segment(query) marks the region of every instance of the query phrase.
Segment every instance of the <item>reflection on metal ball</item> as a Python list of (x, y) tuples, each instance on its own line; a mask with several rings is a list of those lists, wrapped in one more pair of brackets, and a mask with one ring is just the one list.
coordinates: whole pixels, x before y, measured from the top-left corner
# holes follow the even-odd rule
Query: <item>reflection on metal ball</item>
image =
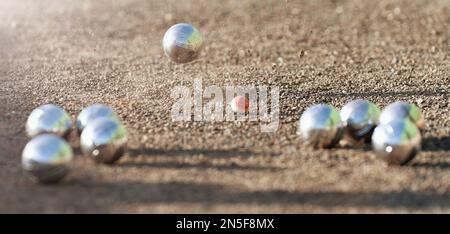
[(70, 115), (66, 111), (59, 107), (53, 104), (47, 104), (39, 107), (33, 110), (29, 116), (26, 123), (26, 132), (29, 137), (33, 137), (41, 134), (48, 133), (54, 134), (63, 137), (67, 137), (70, 132), (72, 125), (72, 121)]
[(94, 104), (92, 105), (87, 107), (82, 110), (78, 116), (76, 122), (76, 126), (79, 134), (82, 134), (81, 133), (88, 123), (93, 122), (95, 119), (104, 117), (119, 121), (119, 119), (117, 115), (114, 111), (113, 109), (108, 106), (101, 104)]
[(370, 144), (372, 134), (374, 129), (377, 125), (379, 120), (380, 110), (377, 105), (367, 100), (358, 99), (348, 103), (341, 109), (340, 114), (341, 119), (344, 123), (345, 129), (345, 136), (350, 139), (354, 142), (359, 142), (363, 141)]
[(421, 135), (419, 130), (414, 123), (413, 123), (408, 119), (396, 119), (387, 123), (381, 124), (376, 127), (372, 136), (372, 145), (378, 156), (391, 165), (403, 165), (412, 160), (421, 148)]
[(117, 161), (125, 152), (127, 141), (127, 137), (125, 127), (120, 122), (107, 118), (98, 118), (86, 126), (81, 135), (80, 139), (81, 149), (84, 154), (101, 163), (111, 164)]
[(73, 156), (73, 152), (69, 144), (63, 138), (50, 134), (43, 134), (35, 137), (27, 143), (22, 153), (22, 167), (33, 176), (36, 181), (43, 183), (52, 183), (57, 182), (64, 178), (70, 170), (70, 166)]
[(402, 118), (406, 118), (413, 122), (422, 132), (425, 128), (425, 122), (424, 117), (420, 109), (416, 105), (401, 101), (399, 101), (394, 103), (390, 104), (384, 108), (380, 115), (380, 124), (384, 124), (396, 119)]
[(310, 145), (316, 148), (330, 148), (334, 146), (339, 142), (342, 137), (343, 133), (343, 125), (340, 118), (339, 113), (336, 108), (330, 105), (326, 104), (317, 104), (307, 109), (302, 115), (300, 119), (299, 124), (297, 131), (297, 134), (302, 136), (306, 144)]
[(202, 47), (203, 41), (202, 35), (199, 32), (195, 27), (189, 24), (185, 23), (179, 23), (169, 28), (165, 34), (163, 40), (163, 48), (166, 55), (173, 61), (177, 63), (187, 63), (195, 60), (198, 56)]

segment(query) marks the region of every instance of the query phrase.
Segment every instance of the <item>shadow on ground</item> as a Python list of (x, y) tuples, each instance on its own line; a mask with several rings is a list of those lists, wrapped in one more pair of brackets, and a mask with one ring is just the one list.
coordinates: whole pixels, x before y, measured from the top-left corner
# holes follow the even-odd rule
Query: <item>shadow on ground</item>
[[(268, 154), (264, 154), (256, 152), (244, 150), (231, 149), (229, 150), (218, 150), (196, 149), (163, 149), (141, 148), (136, 149), (128, 149), (128, 153), (131, 157), (142, 156), (194, 156), (203, 155), (209, 157), (225, 158), (240, 157), (259, 156), (268, 155)], [(269, 156), (278, 156), (279, 154), (270, 153), (269, 152)]]
[(362, 98), (368, 98), (376, 96), (377, 97), (400, 97), (423, 96), (435, 96), (448, 95), (450, 92), (443, 90), (422, 90), (400, 91), (384, 91), (386, 92), (379, 91), (357, 92), (330, 92), (330, 89), (320, 89), (316, 90), (303, 91), (299, 94), (297, 90), (289, 90), (290, 95), (297, 95), (302, 98), (307, 98), (311, 96), (315, 96), (319, 95), (324, 97), (326, 101), (327, 100), (332, 98), (341, 97), (352, 97), (353, 99)]
[[(204, 157), (217, 158), (249, 157), (252, 156), (261, 156), (264, 154), (243, 150), (216, 150), (194, 149), (160, 149), (142, 148), (140, 149), (129, 149), (128, 154), (131, 158), (140, 156), (147, 157), (155, 157), (159, 156), (170, 157), (186, 157), (203, 155)], [(185, 163), (177, 161), (155, 162), (139, 162), (127, 161), (120, 164), (121, 167), (142, 168), (154, 168), (177, 169), (205, 169), (228, 170), (250, 170), (254, 171), (277, 170), (282, 170), (282, 168), (270, 166), (250, 165), (242, 165), (232, 162), (228, 164), (214, 164), (205, 162), (195, 163)], [(263, 155), (278, 156), (279, 154), (269, 153)]]
[[(265, 191), (238, 191), (234, 188), (215, 184), (202, 184), (181, 182), (161, 183), (119, 182), (111, 183), (77, 182), (66, 185), (65, 190), (55, 190), (56, 193), (73, 192), (82, 196), (94, 197), (99, 196), (106, 196), (117, 197), (118, 199), (114, 201), (114, 205), (143, 205), (162, 204), (185, 203), (196, 203), (200, 204), (265, 205), (285, 204), (298, 205), (315, 205), (329, 207), (347, 206), (356, 207), (424, 208), (437, 207), (450, 207), (450, 202), (448, 199), (449, 193), (439, 194), (406, 190), (387, 192), (340, 192), (336, 191), (308, 192), (283, 191), (279, 190)], [(114, 207), (110, 202), (98, 201), (94, 199), (87, 199), (86, 202), (91, 202), (92, 207), (102, 211), (106, 211)]]
[(416, 162), (418, 163), (414, 163), (410, 166), (417, 168), (426, 168), (443, 169), (449, 169), (450, 167), (450, 163), (448, 162)]
[(423, 139), (422, 146), (423, 151), (449, 151), (450, 149), (450, 136), (446, 136), (448, 137), (439, 137), (441, 138), (435, 137), (428, 137)]
[(448, 94), (448, 92), (441, 90), (414, 90), (412, 91), (389, 91), (383, 92), (379, 91), (365, 92), (361, 92), (341, 93), (343, 92), (337, 93), (330, 93), (329, 96), (336, 97), (344, 97), (351, 96), (357, 98), (364, 98), (376, 96), (379, 97), (401, 97), (422, 96), (440, 96), (446, 94)]
[(207, 163), (190, 164), (175, 162), (125, 162), (118, 165), (127, 168), (153, 168), (176, 169), (200, 169), (231, 170), (240, 170), (263, 171), (273, 171), (282, 170), (282, 168), (268, 166), (246, 165), (240, 165), (233, 163), (225, 165), (215, 165)]

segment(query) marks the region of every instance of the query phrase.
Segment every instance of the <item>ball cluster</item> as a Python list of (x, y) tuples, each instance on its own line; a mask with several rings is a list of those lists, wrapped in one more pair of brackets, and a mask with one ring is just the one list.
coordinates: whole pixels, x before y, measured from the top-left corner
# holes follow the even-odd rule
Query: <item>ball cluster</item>
[[(34, 109), (29, 116), (26, 125), (26, 131), (28, 136), (32, 138), (26, 145), (22, 153), (22, 166), (37, 182), (44, 183), (54, 183), (60, 181), (69, 173), (73, 158), (74, 153), (71, 147), (67, 141), (72, 127), (72, 120), (68, 113), (61, 108), (53, 104), (47, 104)], [(80, 136), (81, 148), (84, 155), (92, 158), (97, 162), (110, 164), (116, 162), (125, 152), (127, 141), (127, 136), (126, 131), (117, 114), (109, 106), (98, 104), (94, 104), (81, 111), (77, 118), (76, 125), (77, 130)]]
[(377, 105), (367, 100), (358, 99), (350, 102), (343, 106), (339, 113), (334, 107), (328, 104), (318, 104), (308, 108), (301, 116), (299, 121), (297, 133), (303, 137), (305, 144), (313, 146), (315, 148), (329, 148), (337, 145), (342, 138), (348, 139), (352, 143), (356, 145), (367, 143), (371, 143), (374, 150), (379, 157), (391, 165), (404, 165), (414, 158), (421, 148), (421, 131), (424, 131), (425, 123), (424, 118), (420, 110), (416, 105), (405, 102), (396, 102), (386, 106), (381, 112)]

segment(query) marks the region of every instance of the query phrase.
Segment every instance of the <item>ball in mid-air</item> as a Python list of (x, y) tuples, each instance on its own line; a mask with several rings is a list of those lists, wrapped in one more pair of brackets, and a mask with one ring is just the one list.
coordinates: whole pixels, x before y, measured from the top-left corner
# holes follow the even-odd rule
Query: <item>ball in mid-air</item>
[(235, 99), (234, 97), (230, 103), (231, 108), (233, 112), (242, 113), (247, 113), (249, 110), (249, 105), (250, 105), (249, 101), (246, 97), (242, 96), (236, 96)]
[(380, 124), (385, 124), (395, 119), (401, 119), (405, 118), (410, 120), (412, 122), (422, 131), (425, 129), (425, 122), (424, 117), (420, 109), (416, 105), (409, 103), (401, 101), (397, 101), (386, 106), (383, 110), (380, 115), (380, 121), (379, 119)]
[(189, 24), (185, 23), (180, 23), (175, 25), (174, 25), (167, 30), (163, 38), (163, 48), (166, 55), (173, 61), (177, 63), (186, 63), (190, 62), (194, 60), (198, 57), (203, 44), (203, 40), (202, 36), (198, 30), (193, 26)]
[(336, 108), (330, 105), (326, 104), (317, 104), (307, 109), (302, 115), (299, 121), (299, 125), (297, 130), (297, 134), (302, 136), (306, 144), (313, 146), (315, 148), (330, 148), (334, 146), (339, 142), (342, 137), (343, 129), (343, 125), (341, 121), (339, 113)]
[(386, 123), (381, 124), (376, 127), (372, 136), (372, 145), (378, 156), (391, 165), (403, 165), (412, 160), (421, 148), (421, 135), (419, 130), (414, 123), (407, 119), (396, 119)]
[(377, 105), (367, 100), (358, 99), (350, 102), (343, 106), (340, 112), (340, 117), (344, 124), (345, 131), (345, 136), (355, 142), (359, 142), (363, 141), (369, 143), (374, 129), (378, 123), (380, 114), (380, 110)]
[(119, 121), (119, 119), (117, 115), (114, 111), (113, 109), (108, 106), (101, 104), (94, 104), (92, 105), (87, 107), (82, 110), (78, 116), (76, 121), (76, 125), (79, 135), (87, 125), (89, 123), (94, 121), (95, 119), (100, 118), (111, 118), (111, 119)]
[(43, 183), (52, 183), (57, 182), (64, 178), (70, 170), (70, 166), (73, 156), (73, 152), (69, 144), (63, 138), (50, 134), (42, 134), (34, 138), (27, 143), (22, 153), (22, 167), (33, 176), (36, 181)]
[(72, 121), (70, 115), (66, 111), (59, 107), (53, 104), (47, 104), (38, 107), (31, 112), (27, 120), (26, 125), (26, 132), (29, 137), (33, 137), (41, 134), (48, 133), (54, 134), (63, 137), (67, 137), (70, 132), (72, 125)]
[(80, 141), (82, 153), (94, 159), (97, 162), (102, 163), (111, 164), (117, 161), (124, 154), (127, 142), (127, 136), (125, 128), (120, 122), (109, 118), (98, 118), (87, 125), (81, 134)]

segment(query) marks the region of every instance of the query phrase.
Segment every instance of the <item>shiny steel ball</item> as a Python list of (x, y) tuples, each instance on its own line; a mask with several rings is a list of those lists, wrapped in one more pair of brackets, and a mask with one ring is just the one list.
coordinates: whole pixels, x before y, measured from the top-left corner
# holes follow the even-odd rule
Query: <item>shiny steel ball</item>
[(383, 124), (387, 123), (395, 119), (406, 118), (413, 122), (422, 132), (425, 128), (425, 122), (424, 117), (420, 109), (416, 105), (401, 101), (399, 101), (394, 103), (390, 104), (384, 108), (380, 115), (380, 123)]
[(22, 153), (22, 165), (23, 169), (30, 173), (34, 179), (41, 183), (54, 183), (59, 181), (65, 177), (70, 170), (70, 166), (73, 156), (73, 152), (69, 144), (63, 138), (50, 134), (43, 134), (35, 137), (27, 143)]
[(203, 40), (202, 36), (198, 30), (193, 26), (189, 24), (185, 23), (179, 23), (169, 28), (165, 34), (163, 40), (163, 48), (166, 55), (173, 61), (177, 63), (186, 63), (190, 62), (194, 60), (198, 57), (203, 44)]
[(372, 134), (374, 129), (378, 123), (380, 114), (380, 110), (377, 105), (367, 100), (358, 99), (350, 102), (343, 106), (340, 112), (340, 116), (345, 128), (344, 132), (346, 137), (350, 139), (354, 142), (359, 142), (363, 141), (369, 143), (370, 143)]
[(102, 163), (111, 164), (118, 160), (125, 152), (127, 141), (127, 134), (124, 126), (119, 122), (109, 118), (99, 118), (88, 124), (83, 131), (80, 138), (81, 149), (84, 155), (89, 156), (97, 162)]
[(372, 145), (378, 156), (391, 165), (403, 165), (412, 160), (421, 148), (421, 135), (419, 130), (414, 123), (413, 123), (408, 119), (395, 119), (390, 122), (378, 125), (375, 129), (372, 138)]
[(297, 134), (302, 136), (306, 144), (314, 147), (315, 148), (330, 148), (336, 145), (342, 137), (343, 129), (343, 125), (341, 121), (339, 113), (336, 108), (330, 105), (326, 104), (317, 104), (307, 109), (302, 115), (300, 119)]
[(87, 107), (81, 111), (77, 118), (76, 122), (76, 126), (79, 134), (83, 131), (87, 124), (93, 121), (98, 118), (104, 118), (102, 117), (110, 118), (114, 120), (119, 121), (119, 119), (117, 115), (114, 111), (113, 109), (108, 106), (101, 104), (94, 104), (92, 105)]
[(47, 104), (39, 107), (33, 110), (29, 116), (26, 123), (26, 132), (29, 137), (33, 137), (41, 134), (48, 133), (54, 134), (63, 137), (67, 137), (70, 132), (72, 125), (72, 121), (70, 115), (66, 111), (59, 107), (53, 104)]

